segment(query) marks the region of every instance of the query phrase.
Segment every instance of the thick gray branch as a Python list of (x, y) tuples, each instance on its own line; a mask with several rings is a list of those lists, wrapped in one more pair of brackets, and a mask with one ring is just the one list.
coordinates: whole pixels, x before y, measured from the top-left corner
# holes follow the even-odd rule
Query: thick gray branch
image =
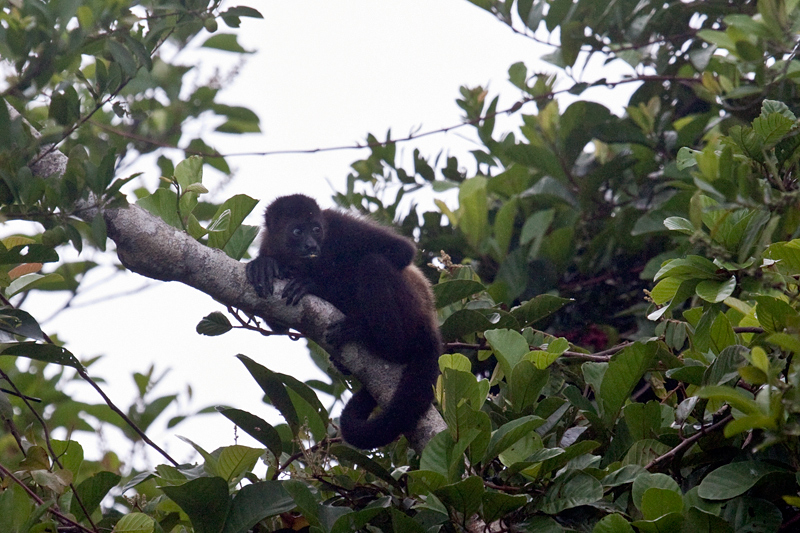
[[(202, 291), (224, 305), (234, 307), (276, 323), (284, 324), (304, 334), (332, 353), (334, 349), (324, 342), (324, 333), (331, 324), (342, 317), (341, 313), (327, 302), (312, 296), (305, 296), (297, 306), (287, 306), (284, 301), (276, 297), (260, 298), (246, 279), (244, 264), (229, 257), (221, 251), (204, 246), (185, 233), (170, 226), (136, 205), (123, 208), (108, 209), (104, 213), (109, 236), (116, 244), (121, 263), (130, 270), (146, 277), (166, 281), (178, 281)], [(361, 382), (381, 406), (386, 406), (391, 399), (403, 368), (399, 365), (391, 364), (373, 355), (359, 345), (350, 344), (343, 347), (339, 355), (342, 362)], [(431, 437), (447, 428), (437, 410), (431, 407), (412, 434), (407, 435), (413, 448), (420, 452)], [(32, 170), (38, 175), (63, 174), (67, 158), (60, 152), (54, 150), (38, 161)], [(284, 282), (277, 282), (275, 294), (280, 294)]]
[[(342, 314), (330, 304), (313, 296), (304, 297), (297, 306), (288, 306), (278, 297), (260, 298), (246, 279), (244, 264), (229, 257), (221, 251), (204, 246), (184, 232), (177, 230), (137, 206), (107, 210), (105, 214), (109, 237), (116, 243), (118, 256), (123, 265), (130, 270), (147, 277), (167, 281), (178, 281), (202, 291), (226, 306), (232, 306), (254, 315), (289, 326), (312, 339), (330, 352), (335, 350), (324, 342), (324, 333), (332, 323), (342, 318)], [(403, 366), (391, 364), (373, 355), (357, 344), (345, 345), (340, 354), (340, 360), (361, 382), (381, 406), (389, 405)], [(436, 409), (432, 407), (412, 435), (407, 435), (413, 447), (419, 452), (431, 437), (446, 427)], [(280, 294), (284, 282), (278, 281), (275, 293)]]

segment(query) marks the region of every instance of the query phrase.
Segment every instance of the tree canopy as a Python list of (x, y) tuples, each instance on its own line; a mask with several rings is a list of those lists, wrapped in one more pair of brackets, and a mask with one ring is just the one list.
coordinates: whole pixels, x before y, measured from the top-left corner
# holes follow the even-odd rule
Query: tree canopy
[[(221, 7), (219, 2), (23, 1), (0, 6), (0, 55), (5, 59), (0, 110), (0, 213), (5, 221), (32, 221), (30, 232), (5, 236), (0, 247), (0, 419), (0, 530), (14, 532), (252, 532), (307, 529), (315, 531), (767, 531), (790, 530), (800, 519), (800, 478), (798, 474), (800, 311), (799, 61), (800, 14), (797, 0), (658, 2), (647, 0), (472, 0), (512, 33), (557, 44), (543, 59), (560, 70), (557, 75), (539, 73), (518, 62), (507, 69), (520, 100), (505, 110), (485, 87), (462, 87), (458, 104), (480, 140), (470, 162), (416, 151), (410, 164), (398, 156), (398, 139), (366, 135), (367, 156), (355, 162), (337, 204), (394, 225), (418, 242), (421, 264), (433, 282), (444, 342), (435, 406), (414, 432), (381, 449), (365, 452), (346, 446), (318, 393), (341, 397), (352, 383), (329, 364), (323, 332), (339, 312), (314, 297), (291, 309), (276, 298), (258, 299), (243, 277), (243, 263), (259, 229), (243, 223), (257, 201), (244, 195), (209, 202), (202, 168), (230, 171), (224, 155), (190, 133), (192, 121), (223, 116), (220, 132), (258, 132), (258, 118), (250, 109), (218, 103), (218, 83), (188, 84), (189, 67), (171, 63), (165, 51), (195, 45), (242, 53), (235, 33), (242, 17), (261, 17), (253, 7)], [(194, 441), (201, 463), (179, 464), (147, 436), (147, 429), (176, 397), (150, 395), (153, 376), (138, 375), (141, 401), (126, 412), (114, 405), (85, 371), (94, 361), (77, 358), (24, 307), (30, 291), (80, 291), (82, 277), (95, 263), (64, 260), (67, 248), (105, 250), (111, 241), (123, 267), (156, 279), (181, 281), (228, 305), (229, 314), (211, 313), (196, 328), (203, 335), (222, 335), (236, 327), (269, 333), (259, 318), (278, 319), (307, 337), (312, 358), (330, 378), (303, 382), (240, 355), (242, 363), (286, 424), (271, 425), (250, 411), (221, 407), (220, 414), (261, 443), (257, 448), (234, 443), (210, 452)], [(114, 449), (98, 460), (85, 459), (80, 440), (108, 423), (160, 452), (165, 463), (138, 472), (123, 464)], [(377, 369), (367, 350), (350, 345), (337, 356), (384, 405), (396, 378)], [(119, 191), (140, 176), (125, 174), (127, 160), (157, 152), (161, 185), (130, 198)], [(628, 63), (636, 74), (619, 79), (578, 77), (590, 58)], [(590, 90), (636, 84), (622, 114), (587, 97)], [(69, 379), (88, 380), (105, 399), (96, 405), (73, 400), (63, 389)], [(433, 196), (437, 210), (420, 212), (414, 197)], [(518, 120), (514, 131), (497, 131), (501, 114)], [(174, 161), (159, 151), (180, 145), (186, 158)], [(442, 192), (457, 191), (457, 205), (443, 202)]]

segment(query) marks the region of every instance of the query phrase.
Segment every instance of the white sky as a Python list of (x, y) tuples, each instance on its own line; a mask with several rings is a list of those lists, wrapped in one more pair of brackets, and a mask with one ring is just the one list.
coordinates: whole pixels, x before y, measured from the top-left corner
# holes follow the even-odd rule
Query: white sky
[[(489, 87), (490, 95), (501, 94), (500, 109), (518, 100), (521, 93), (507, 82), (507, 68), (516, 61), (524, 61), (530, 70), (553, 72), (557, 69), (536, 59), (553, 50), (513, 33), (490, 15), (464, 0), (355, 0), (339, 1), (255, 2), (251, 0), (228, 5), (248, 4), (260, 10), (264, 20), (244, 19), (238, 40), (246, 49), (256, 50), (220, 99), (227, 104), (248, 106), (261, 117), (262, 134), (228, 135), (211, 133), (214, 125), (202, 126), (204, 140), (224, 153), (313, 148), (361, 143), (369, 131), (382, 140), (390, 127), (395, 137), (461, 123), (462, 111), (455, 103), (460, 85)], [(78, 358), (105, 356), (89, 370), (107, 381), (103, 389), (125, 410), (136, 393), (130, 372), (144, 372), (155, 362), (157, 376), (170, 368), (168, 376), (156, 390), (156, 397), (181, 391), (190, 384), (195, 398), (183, 411), (221, 404), (245, 409), (274, 423), (283, 421), (274, 409), (261, 403), (261, 390), (234, 356), (241, 352), (273, 370), (290, 374), (300, 379), (323, 378), (310, 361), (303, 343), (238, 331), (210, 339), (194, 333), (197, 322), (212, 310), (224, 310), (207, 296), (180, 284), (153, 282), (153, 289), (65, 311), (43, 326), (47, 332), (56, 332)], [(283, 155), (230, 158), (238, 173), (229, 183), (211, 175), (207, 181), (218, 199), (242, 192), (261, 200), (252, 223), (257, 223), (264, 206), (274, 197), (299, 191), (316, 197), (323, 206), (331, 206), (332, 188), (343, 190), (350, 163), (367, 156), (369, 151), (350, 150), (308, 155)], [(216, 414), (197, 417), (168, 431), (164, 425), (177, 411), (171, 409), (147, 434), (181, 461), (195, 457), (193, 450), (174, 436), (184, 435), (209, 451), (234, 442), (233, 424)], [(458, 156), (462, 165), (473, 166), (468, 151), (476, 146), (470, 127), (400, 145), (397, 150), (410, 158), (415, 146), (432, 158), (440, 151)], [(186, 53), (178, 59), (191, 64), (200, 61), (204, 74), (219, 66), (224, 72), (236, 63), (237, 55), (203, 49), (199, 57)], [(117, 294), (148, 283), (138, 275), (124, 274), (110, 284), (82, 296), (74, 303), (87, 302), (110, 292)], [(63, 300), (63, 295), (46, 297), (36, 294), (25, 305), (39, 320), (50, 316)], [(76, 383), (68, 388), (85, 401), (101, 402), (88, 385)], [(496, 133), (512, 130), (520, 119), (498, 120)], [(90, 456), (92, 438), (77, 434)], [(80, 257), (100, 259), (102, 255), (86, 252)], [(239, 432), (242, 445), (254, 442)], [(148, 171), (154, 180), (158, 171), (151, 165)], [(608, 98), (597, 90), (594, 98)], [(161, 461), (153, 452), (148, 455), (154, 461)], [(228, 30), (221, 21), (219, 32)]]

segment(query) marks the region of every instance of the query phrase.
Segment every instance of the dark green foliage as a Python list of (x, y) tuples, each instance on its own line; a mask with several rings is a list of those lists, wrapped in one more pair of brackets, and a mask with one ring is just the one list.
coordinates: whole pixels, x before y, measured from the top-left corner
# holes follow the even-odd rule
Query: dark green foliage
[[(217, 103), (218, 88), (200, 85), (182, 99), (185, 67), (167, 64), (158, 52), (164, 38), (180, 48), (204, 29), (238, 28), (241, 17), (260, 17), (251, 7), (235, 6), (220, 14), (213, 2), (84, 2), (18, 2), (1, 9), (0, 54), (10, 66), (0, 112), (0, 215), (42, 224), (40, 233), (7, 237), (0, 247), (0, 282), (7, 306), (0, 310), (0, 415), (4, 430), (1, 442), (0, 531), (55, 529), (55, 506), (90, 530), (240, 533), (309, 526), (314, 532), (460, 530), (488, 525), (524, 531), (791, 531), (800, 513), (797, 437), (800, 433), (800, 288), (798, 73), (798, 6), (775, 0), (683, 2), (568, 0), (472, 1), (520, 34), (558, 29), (561, 45), (543, 59), (575, 76), (588, 53), (627, 63), (643, 74), (631, 79), (570, 78), (532, 73), (522, 62), (510, 66), (508, 76), (521, 98), (505, 111), (483, 87), (463, 87), (458, 103), (480, 142), (470, 166), (452, 157), (429, 157), (418, 150), (401, 162), (395, 141), (368, 135), (369, 156), (353, 163), (347, 188), (334, 198), (417, 237), (434, 290), (446, 345), (435, 399), (448, 429), (432, 436), (418, 456), (405, 438), (369, 454), (344, 445), (316, 389), (341, 399), (345, 382), (312, 342), (313, 357), (331, 378), (304, 383), (238, 356), (287, 424), (270, 425), (258, 406), (250, 411), (220, 407), (221, 413), (264, 446), (253, 448), (234, 444), (209, 452), (194, 442), (202, 465), (161, 464), (149, 472), (122, 472), (114, 453), (99, 462), (86, 461), (74, 430), (94, 431), (98, 422), (122, 428), (133, 443), (145, 439), (142, 432), (180, 398), (175, 394), (153, 397), (154, 371), (133, 376), (140, 396), (124, 418), (108, 405), (78, 403), (61, 391), (66, 369), (89, 367), (43, 333), (34, 316), (8, 305), (11, 296), (33, 290), (80, 290), (82, 278), (96, 263), (60, 261), (59, 246), (104, 248), (108, 237), (102, 216), (80, 219), (78, 206), (89, 200), (101, 207), (124, 204), (119, 188), (130, 179), (117, 167), (125, 155), (179, 144), (185, 121), (208, 111), (225, 119), (217, 130), (234, 134), (258, 131), (258, 119), (249, 109)], [(184, 162), (158, 159), (164, 186), (138, 194), (142, 208), (237, 259), (244, 257), (258, 229), (241, 224), (256, 202), (240, 194), (218, 205), (200, 201), (203, 164), (228, 172), (227, 161), (199, 139), (189, 140)], [(56, 142), (69, 159), (64, 176), (40, 176), (28, 168), (45, 142)], [(558, 101), (559, 93), (589, 98), (594, 88), (639, 83), (629, 102)], [(436, 211), (402, 211), (412, 194), (458, 190), (456, 207), (436, 199)], [(198, 333), (217, 336), (240, 326), (213, 312), (198, 325)], [(233, 33), (215, 33), (202, 46), (245, 54)], [(70, 440), (52, 440), (32, 412), (42, 403), (48, 428), (66, 430)], [(521, 127), (512, 132), (496, 131), (498, 114), (514, 115)], [(125, 494), (108, 510), (103, 497)], [(14, 479), (39, 494), (33, 501)], [(141, 10), (148, 12), (147, 31), (141, 31)], [(40, 275), (43, 262), (59, 265)], [(156, 89), (166, 98), (142, 98)]]

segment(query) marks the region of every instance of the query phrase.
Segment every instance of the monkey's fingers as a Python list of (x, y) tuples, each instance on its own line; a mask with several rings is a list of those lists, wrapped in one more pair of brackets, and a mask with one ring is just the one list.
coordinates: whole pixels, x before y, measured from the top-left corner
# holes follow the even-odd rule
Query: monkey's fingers
[(260, 256), (246, 264), (246, 276), (248, 280), (255, 289), (257, 294), (262, 298), (272, 294), (273, 288), (273, 284), (275, 277), (275, 272), (277, 268), (273, 259), (268, 257)]
[(331, 325), (328, 329), (325, 335), (326, 341), (334, 347), (339, 348), (348, 342), (358, 340), (363, 337), (363, 331), (359, 324), (354, 320), (345, 317), (345, 318)]
[(282, 297), (286, 299), (287, 305), (297, 305), (304, 296), (310, 292), (310, 283), (302, 279), (294, 278), (287, 284), (282, 293)]

